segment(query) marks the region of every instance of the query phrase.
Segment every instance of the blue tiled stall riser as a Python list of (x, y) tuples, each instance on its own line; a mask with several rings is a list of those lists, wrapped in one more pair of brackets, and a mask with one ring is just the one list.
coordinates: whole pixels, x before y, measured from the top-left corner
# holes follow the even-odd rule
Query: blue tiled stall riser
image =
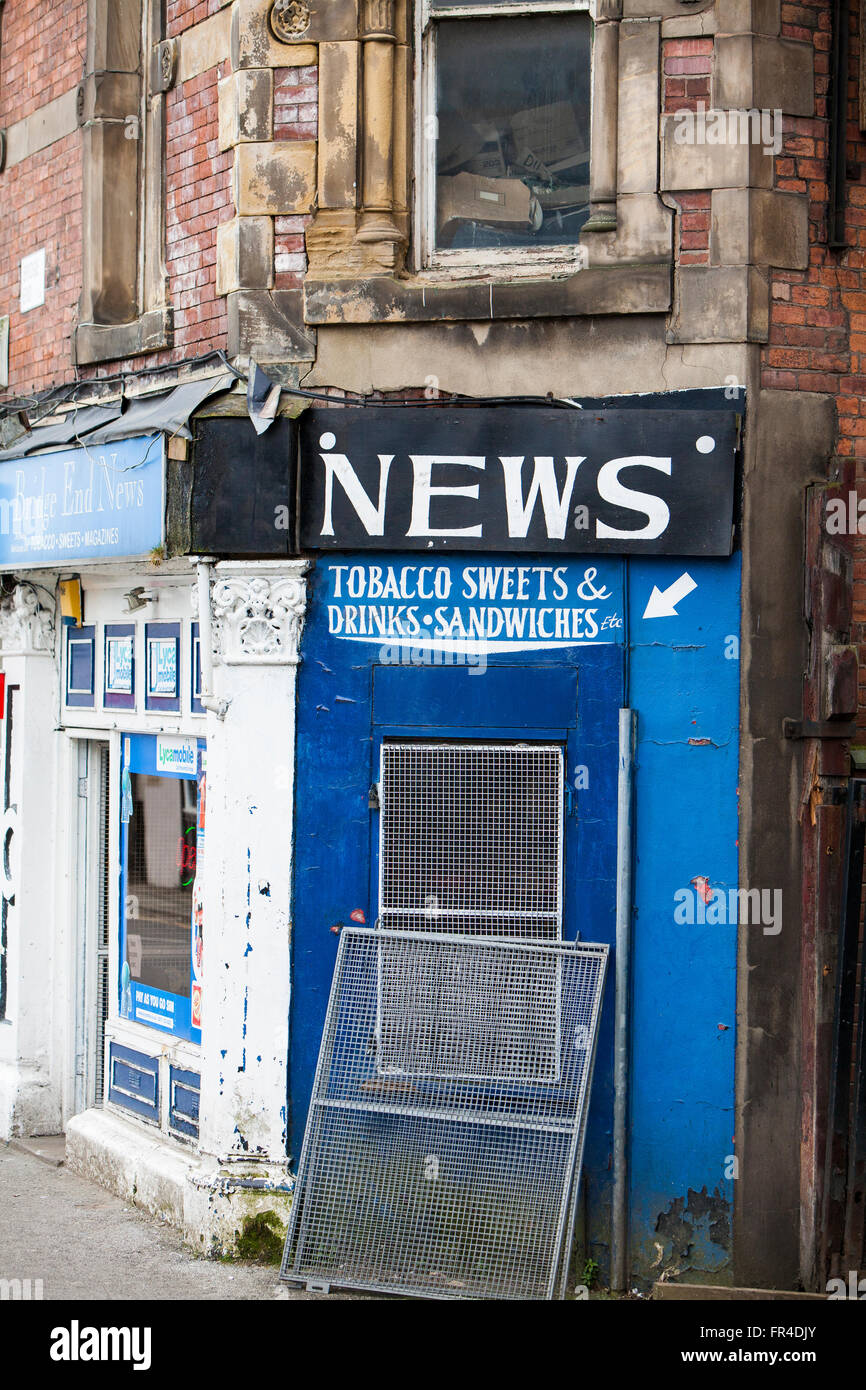
[(199, 1138), (199, 1112), (201, 1079), (199, 1073), (171, 1066), (169, 1076), (169, 1127), (171, 1131), (189, 1138)]
[(155, 1124), (159, 1123), (159, 1060), (112, 1042), (109, 1051), (109, 1101)]

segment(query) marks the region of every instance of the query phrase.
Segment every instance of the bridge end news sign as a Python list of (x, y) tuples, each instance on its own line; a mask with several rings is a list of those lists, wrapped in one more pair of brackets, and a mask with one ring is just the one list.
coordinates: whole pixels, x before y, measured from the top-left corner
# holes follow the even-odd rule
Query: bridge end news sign
[(164, 541), (164, 443), (162, 434), (131, 438), (104, 445), (66, 449), (9, 460), (0, 464), (0, 568), (66, 567), (72, 563), (146, 556)]
[(310, 408), (300, 419), (299, 550), (499, 551), (537, 553), (727, 556), (732, 550), (738, 421), (734, 411), (485, 407), (437, 408)]

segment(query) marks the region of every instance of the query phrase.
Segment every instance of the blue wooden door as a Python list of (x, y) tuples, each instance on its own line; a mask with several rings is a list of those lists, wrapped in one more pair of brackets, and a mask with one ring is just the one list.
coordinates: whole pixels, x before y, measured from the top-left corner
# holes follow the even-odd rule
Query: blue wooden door
[[(563, 781), (562, 936), (612, 943), (614, 938), (616, 859), (616, 785), (618, 711), (623, 702), (623, 646), (612, 644), (490, 654), (485, 670), (439, 664), (384, 664), (379, 646), (336, 640), (328, 628), (326, 584), (321, 570), (314, 573), (299, 679), (296, 773), (292, 1004), (287, 1128), (289, 1153), (298, 1160), (340, 931), (354, 920), (373, 925), (379, 912), (379, 814), (375, 806), (384, 740), (544, 745), (561, 748)], [(600, 1039), (595, 1094), (608, 1089), (609, 1021), (605, 1022)]]

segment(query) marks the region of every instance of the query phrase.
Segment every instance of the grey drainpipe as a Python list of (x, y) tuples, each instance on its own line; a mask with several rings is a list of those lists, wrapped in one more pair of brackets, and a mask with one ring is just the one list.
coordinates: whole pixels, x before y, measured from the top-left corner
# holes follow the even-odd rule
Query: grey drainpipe
[(619, 725), (615, 986), (614, 1092), (613, 1165), (614, 1176), (611, 1247), (611, 1289), (621, 1293), (628, 1288), (628, 1169), (627, 1134), (629, 1071), (630, 968), (633, 897), (632, 867), (633, 833), (634, 757), (636, 732), (636, 713), (630, 709), (620, 709)]
[(200, 640), (199, 645), (202, 689), (199, 699), (203, 707), (216, 715), (218, 719), (224, 720), (230, 703), (230, 699), (215, 697), (213, 693), (213, 664), (211, 600), (210, 595), (211, 569), (214, 562), (213, 557), (195, 557), (192, 561), (196, 566), (198, 593), (199, 629)]

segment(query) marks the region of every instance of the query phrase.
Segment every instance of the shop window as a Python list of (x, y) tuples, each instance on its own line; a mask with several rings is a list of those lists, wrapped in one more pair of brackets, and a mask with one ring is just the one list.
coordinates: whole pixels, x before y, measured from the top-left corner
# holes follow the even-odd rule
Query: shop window
[(121, 819), (123, 933), (121, 947), (120, 1016), (176, 1036), (198, 1040), (201, 1020), (201, 980), (203, 940), (199, 870), (201, 866), (204, 828), (204, 793), (203, 748), (194, 739), (130, 736), (122, 770)]
[(498, 260), (572, 260), (577, 257), (579, 232), (589, 216), (591, 23), (585, 0), (570, 3), (524, 0), (522, 14), (493, 0), (457, 5), (446, 0), (427, 0), (421, 15), (422, 80), (420, 87), (421, 240), (427, 264), (446, 266)]

